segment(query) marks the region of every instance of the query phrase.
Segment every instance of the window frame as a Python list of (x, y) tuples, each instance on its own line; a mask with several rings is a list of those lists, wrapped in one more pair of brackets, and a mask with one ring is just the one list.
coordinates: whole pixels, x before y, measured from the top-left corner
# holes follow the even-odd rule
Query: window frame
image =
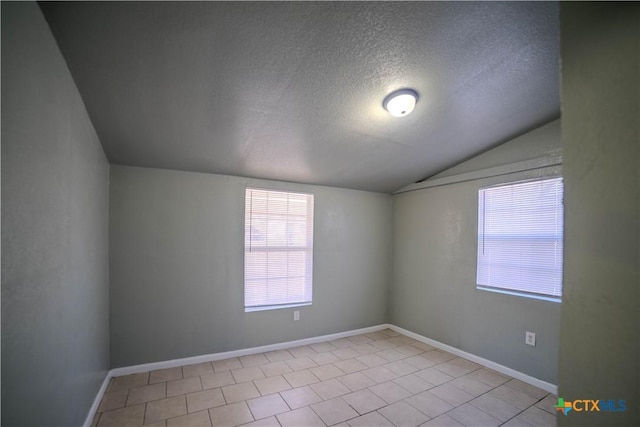
[[(243, 304), (245, 312), (251, 312), (280, 309), (312, 305), (313, 299), (313, 268), (315, 195), (312, 193), (282, 189), (245, 186), (245, 213), (244, 222), (245, 228), (243, 262)], [(290, 301), (283, 303), (276, 303), (260, 305), (247, 305), (248, 253), (286, 253), (288, 258), (289, 253), (304, 253), (304, 294), (302, 299), (298, 301)], [(249, 207), (247, 203), (254, 197), (248, 195), (251, 191), (302, 196), (306, 196), (307, 210), (304, 216), (305, 243), (303, 246), (291, 245), (287, 242), (283, 245), (254, 245), (250, 235), (246, 232), (251, 229), (254, 219), (253, 206)], [(282, 219), (282, 214), (272, 214), (272, 221), (284, 222), (288, 226), (292, 223), (291, 218), (296, 215), (287, 213)], [(269, 281), (269, 273), (261, 279)], [(269, 217), (269, 213), (264, 213), (266, 222)], [(287, 278), (292, 277), (287, 267)]]
[[(563, 271), (564, 247), (554, 250), (559, 253), (560, 260), (559, 273), (559, 295), (541, 292), (535, 292), (501, 286), (495, 286), (484, 284), (480, 284), (481, 254), (481, 247), (484, 243), (483, 239), (486, 235), (483, 231), (483, 227), (487, 222), (483, 222), (484, 214), (481, 210), (483, 206), (483, 191), (503, 187), (510, 187), (516, 185), (546, 181), (559, 181), (561, 193), (559, 202), (554, 205), (557, 212), (559, 206), (562, 216), (560, 233), (560, 237), (563, 247), (564, 243), (564, 230), (565, 226), (564, 219), (564, 181), (562, 175), (554, 174), (533, 178), (503, 182), (480, 187), (477, 191), (477, 208), (478, 214), (476, 248), (476, 289), (491, 292), (541, 300), (559, 303), (562, 303), (563, 285)], [(557, 241), (559, 235), (555, 234), (554, 238)], [(517, 266), (520, 268), (526, 268), (521, 265)]]

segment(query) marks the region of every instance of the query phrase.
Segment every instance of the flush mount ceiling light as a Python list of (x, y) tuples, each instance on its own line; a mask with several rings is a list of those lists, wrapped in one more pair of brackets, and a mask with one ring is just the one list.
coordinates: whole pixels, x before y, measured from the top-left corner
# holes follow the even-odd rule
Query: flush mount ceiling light
[(402, 117), (407, 115), (413, 111), (418, 98), (417, 92), (411, 89), (402, 89), (391, 93), (383, 100), (383, 107), (392, 115), (396, 117)]

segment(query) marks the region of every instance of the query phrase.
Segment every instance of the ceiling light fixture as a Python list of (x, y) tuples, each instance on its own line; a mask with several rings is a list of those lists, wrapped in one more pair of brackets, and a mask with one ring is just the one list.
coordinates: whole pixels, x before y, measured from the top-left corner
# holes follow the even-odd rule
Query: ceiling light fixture
[(408, 89), (403, 89), (393, 92), (386, 97), (383, 102), (383, 107), (392, 115), (396, 117), (402, 117), (407, 115), (412, 112), (416, 104), (418, 97), (416, 90)]

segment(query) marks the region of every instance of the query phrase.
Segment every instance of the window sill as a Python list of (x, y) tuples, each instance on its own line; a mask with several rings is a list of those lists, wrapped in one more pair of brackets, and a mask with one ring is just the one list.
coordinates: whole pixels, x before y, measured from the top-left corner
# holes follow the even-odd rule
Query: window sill
[(489, 287), (485, 287), (481, 285), (477, 285), (475, 289), (491, 292), (522, 297), (533, 299), (558, 303), (562, 303), (562, 298), (560, 297), (537, 295), (520, 292), (494, 288)]
[(271, 310), (283, 309), (297, 307), (308, 306), (312, 305), (312, 302), (306, 302), (302, 303), (297, 303), (278, 305), (265, 306), (253, 307), (245, 307), (245, 312), (253, 312)]

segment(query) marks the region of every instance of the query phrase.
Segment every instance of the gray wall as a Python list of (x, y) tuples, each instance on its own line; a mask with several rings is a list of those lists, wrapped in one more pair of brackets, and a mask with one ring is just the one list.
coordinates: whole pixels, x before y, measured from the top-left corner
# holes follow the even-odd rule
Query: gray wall
[(108, 163), (71, 76), (43, 17), (36, 3), (12, 3), (2, 2), (2, 425), (48, 425), (69, 426), (82, 424), (109, 366), (108, 333)]
[(628, 407), (626, 412), (570, 413), (565, 417), (559, 416), (560, 425), (640, 425), (640, 355), (640, 223), (640, 12), (638, 4), (585, 4), (561, 3), (562, 64), (563, 68), (562, 94), (563, 112), (562, 137), (565, 158), (565, 209), (566, 215), (564, 289), (561, 333), (559, 395), (567, 399), (626, 399)]
[[(557, 381), (560, 312), (562, 304), (490, 292), (476, 289), (477, 208), (478, 188), (485, 186), (505, 182), (561, 173), (559, 166), (430, 188), (394, 195), (394, 229), (393, 276), (390, 286), (390, 322), (401, 327), (552, 383)], [(557, 120), (455, 167), (459, 173), (473, 171), (506, 163), (555, 155), (560, 151), (560, 128)], [(536, 348), (524, 344), (524, 337), (527, 330), (537, 332)], [(445, 172), (439, 176), (452, 175)]]
[[(111, 351), (112, 367), (117, 367), (225, 351), (298, 339), (385, 323), (391, 248), (391, 196), (382, 194), (315, 186), (300, 185), (226, 176), (111, 165), (110, 193)], [(314, 268), (313, 305), (300, 308), (301, 320), (293, 322), (293, 308), (245, 313), (243, 304), (244, 190), (246, 185), (315, 193)]]

